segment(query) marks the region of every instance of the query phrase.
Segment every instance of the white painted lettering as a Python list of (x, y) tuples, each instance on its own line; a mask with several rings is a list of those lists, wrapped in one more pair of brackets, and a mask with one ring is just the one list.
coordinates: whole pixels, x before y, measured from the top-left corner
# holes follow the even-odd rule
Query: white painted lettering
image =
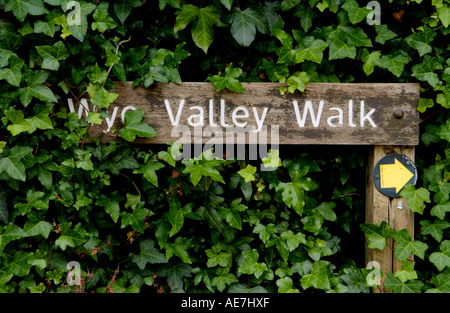
[[(232, 115), (232, 120), (235, 125), (239, 127), (245, 127), (247, 124), (247, 122), (240, 122), (236, 119), (241, 118), (247, 118), (249, 117), (249, 113), (247, 109), (246, 108), (242, 106), (239, 106), (233, 110)], [(241, 111), (244, 113), (242, 115), (238, 115), (238, 112)]]
[(375, 110), (374, 108), (372, 109), (365, 115), (364, 114), (365, 107), (364, 106), (364, 101), (361, 101), (360, 117), (360, 126), (364, 128), (364, 124), (365, 120), (368, 120), (372, 127), (376, 128), (377, 126), (374, 122), (370, 116), (372, 114), (376, 111)]
[(174, 119), (171, 107), (169, 102), (166, 98), (164, 101), (166, 109), (168, 113), (169, 117), (171, 123), (174, 127), (178, 125), (180, 120), (182, 109), (184, 105), (185, 101), (184, 99), (181, 99), (179, 105), (176, 117), (176, 119)]
[(305, 105), (302, 117), (300, 116), (300, 112), (298, 106), (298, 102), (294, 100), (293, 103), (296, 116), (299, 127), (304, 127), (308, 113), (308, 111), (311, 116), (311, 120), (314, 127), (318, 127), (319, 126), (322, 112), (324, 103), (322, 99), (319, 103), (319, 108), (317, 113), (317, 117), (313, 110), (312, 102), (308, 100), (308, 101), (305, 102)]
[(258, 127), (256, 131), (257, 132), (259, 132), (261, 129), (264, 123), (265, 118), (268, 111), (268, 109), (267, 107), (263, 109), (262, 117), (260, 119), (257, 110), (254, 106), (252, 109), (255, 117), (256, 122)]
[(198, 110), (199, 112), (199, 114), (194, 114), (189, 116), (187, 122), (188, 120), (188, 124), (194, 127), (199, 126), (203, 126), (204, 124), (204, 110), (202, 107), (198, 106), (193, 106), (195, 107), (190, 107), (189, 110)]
[[(332, 116), (328, 117), (327, 122), (328, 125), (332, 127), (344, 126), (343, 125), (343, 111), (341, 108), (333, 107), (328, 110), (335, 110), (339, 112), (339, 114), (337, 115)], [(332, 120), (336, 120), (334, 119), (338, 119), (338, 121), (333, 123)]]

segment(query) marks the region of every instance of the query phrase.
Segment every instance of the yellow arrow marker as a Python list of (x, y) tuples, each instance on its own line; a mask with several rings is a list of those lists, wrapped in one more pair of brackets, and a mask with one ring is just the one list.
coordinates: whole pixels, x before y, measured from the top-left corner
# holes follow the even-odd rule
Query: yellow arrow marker
[(398, 193), (414, 175), (414, 174), (409, 171), (406, 167), (395, 158), (395, 164), (386, 164), (380, 165), (380, 182), (381, 188), (396, 188), (396, 193)]

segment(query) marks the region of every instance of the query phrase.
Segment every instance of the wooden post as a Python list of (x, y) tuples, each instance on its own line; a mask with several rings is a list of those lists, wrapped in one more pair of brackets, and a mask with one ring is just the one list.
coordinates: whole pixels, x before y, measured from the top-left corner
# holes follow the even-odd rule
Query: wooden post
[[(394, 231), (406, 229), (413, 240), (414, 232), (414, 219), (413, 212), (407, 206), (404, 198), (389, 198), (378, 191), (373, 182), (373, 170), (380, 159), (386, 155), (394, 153), (404, 154), (413, 161), (415, 152), (414, 146), (374, 146), (369, 157), (367, 168), (366, 181), (366, 223), (373, 223), (378, 225), (384, 220)], [(382, 273), (394, 273), (401, 269), (401, 262), (396, 260), (394, 254), (393, 239), (388, 240), (387, 244), (384, 250), (380, 251), (376, 249), (372, 249), (368, 248), (368, 241), (366, 238), (365, 259), (367, 264), (372, 261), (376, 261), (380, 264)], [(403, 209), (397, 209), (399, 201), (402, 201)], [(382, 283), (387, 276), (381, 277), (381, 283), (380, 287), (383, 293)]]

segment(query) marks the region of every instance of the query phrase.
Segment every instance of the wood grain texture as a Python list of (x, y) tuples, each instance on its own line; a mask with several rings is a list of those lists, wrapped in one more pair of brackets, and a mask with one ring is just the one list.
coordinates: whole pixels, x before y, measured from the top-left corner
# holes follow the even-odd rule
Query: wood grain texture
[[(188, 108), (195, 106), (203, 107), (205, 115), (205, 126), (209, 125), (209, 100), (214, 100), (213, 117), (215, 123), (220, 124), (220, 102), (222, 98), (226, 106), (224, 113), (225, 120), (228, 124), (233, 125), (231, 117), (234, 109), (239, 106), (247, 107), (250, 117), (238, 121), (249, 123), (246, 125), (257, 125), (251, 108), (256, 108), (260, 118), (264, 108), (269, 108), (263, 125), (268, 125), (268, 141), (271, 142), (270, 125), (279, 125), (279, 144), (305, 144), (374, 145), (417, 145), (419, 141), (419, 114), (417, 108), (419, 97), (419, 84), (362, 84), (344, 83), (340, 84), (310, 83), (303, 93), (295, 92), (284, 97), (280, 95), (279, 88), (285, 85), (277, 83), (242, 83), (246, 93), (238, 93), (226, 90), (216, 92), (212, 83), (184, 83), (180, 85), (157, 83), (146, 89), (142, 87), (132, 88), (132, 82), (125, 83), (117, 83), (112, 92), (120, 94), (115, 103), (111, 104), (108, 112), (111, 116), (114, 107), (119, 107), (113, 128), (119, 129), (122, 127), (120, 115), (123, 108), (130, 106), (145, 110), (144, 121), (157, 130), (158, 136), (150, 139), (138, 138), (135, 143), (165, 143), (177, 141), (183, 134), (171, 138), (172, 127), (163, 100), (168, 99), (175, 118), (181, 98), (185, 101), (179, 124), (186, 126), (188, 117), (192, 114), (197, 114), (198, 110)], [(298, 102), (299, 112), (302, 117), (306, 100), (312, 101), (314, 111), (317, 112), (320, 100), (325, 101), (319, 126), (314, 128), (309, 114), (303, 128), (298, 125), (293, 103), (294, 99)], [(117, 136), (117, 132), (104, 132), (108, 127), (104, 120), (103, 125), (94, 125), (90, 130), (90, 136), (100, 138), (102, 142), (106, 142)], [(372, 109), (376, 111), (370, 115), (377, 127), (373, 128), (366, 119), (364, 128), (360, 126), (360, 104), (363, 99), (365, 107), (365, 115)], [(342, 109), (343, 121), (342, 126), (332, 127), (327, 122), (328, 118), (339, 114), (339, 110), (329, 110), (333, 107)], [(353, 100), (353, 109), (352, 120), (355, 126), (349, 126), (349, 100)], [(392, 115), (396, 109), (403, 109), (404, 115), (399, 120)], [(339, 119), (335, 118), (331, 121), (336, 125)], [(207, 142), (210, 138), (204, 137), (202, 141)], [(190, 127), (192, 135), (194, 127)]]
[[(403, 154), (414, 161), (415, 154), (415, 150), (413, 146), (374, 146), (368, 159), (366, 178), (366, 223), (373, 223), (379, 226), (382, 221), (386, 221), (391, 228), (395, 231), (406, 229), (414, 240), (414, 214), (407, 206), (404, 198), (390, 198), (380, 193), (373, 182), (373, 170), (378, 161), (386, 155), (396, 153)], [(380, 251), (376, 249), (372, 249), (368, 248), (368, 241), (366, 238), (365, 259), (367, 265), (371, 260), (380, 263), (382, 273), (394, 273), (401, 269), (401, 262), (396, 260), (394, 254), (394, 250), (393, 240), (389, 239), (384, 250)], [(403, 210), (398, 209), (398, 201), (402, 201)], [(382, 287), (382, 283), (387, 276), (382, 277), (380, 288), (385, 292)], [(414, 259), (413, 255), (410, 259)]]

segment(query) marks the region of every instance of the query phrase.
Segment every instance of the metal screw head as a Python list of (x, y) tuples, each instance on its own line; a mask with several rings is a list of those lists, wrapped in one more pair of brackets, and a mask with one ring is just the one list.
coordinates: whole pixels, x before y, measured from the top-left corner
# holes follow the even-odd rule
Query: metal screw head
[(380, 179), (380, 178), (379, 174), (375, 174), (375, 179)]
[(404, 111), (401, 109), (395, 109), (393, 114), (396, 119), (401, 119), (404, 115)]

